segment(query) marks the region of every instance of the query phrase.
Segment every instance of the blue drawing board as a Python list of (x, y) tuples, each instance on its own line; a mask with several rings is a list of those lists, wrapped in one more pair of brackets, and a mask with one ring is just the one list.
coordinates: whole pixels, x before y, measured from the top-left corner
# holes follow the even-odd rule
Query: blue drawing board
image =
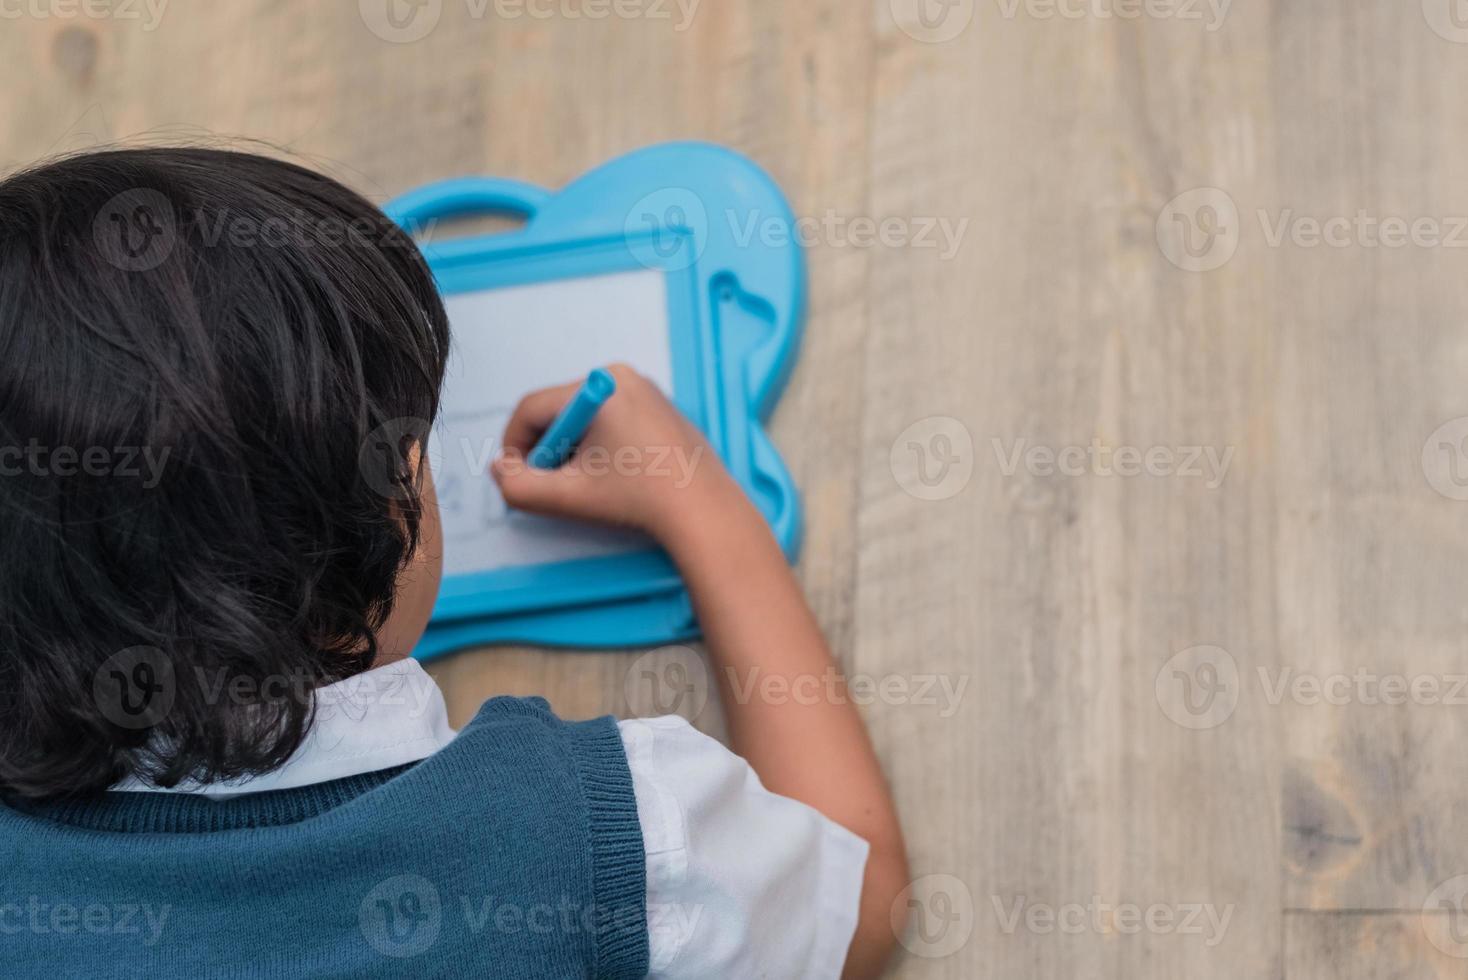
[[(797, 357), (805, 300), (804, 264), (789, 206), (769, 176), (733, 151), (707, 144), (677, 142), (636, 151), (588, 173), (557, 193), (513, 180), (471, 177), (431, 184), (395, 199), (385, 210), (399, 225), (420, 236), (439, 220), (485, 214), (521, 216), (527, 223), (516, 231), (421, 244), (449, 309), (454, 351), (430, 450), (445, 527), (445, 578), (427, 635), (414, 655), (423, 660), (469, 646), (515, 642), (584, 648), (653, 645), (694, 638), (700, 633), (686, 592), (671, 562), (651, 541), (634, 534), (548, 520), (507, 509), (486, 470), (509, 412), (524, 391), (583, 377), (590, 368), (627, 360), (658, 384), (701, 430), (769, 523), (789, 559), (797, 554), (801, 523), (798, 491), (763, 427)], [(671, 466), (683, 473), (692, 461), (647, 457), (644, 464)]]

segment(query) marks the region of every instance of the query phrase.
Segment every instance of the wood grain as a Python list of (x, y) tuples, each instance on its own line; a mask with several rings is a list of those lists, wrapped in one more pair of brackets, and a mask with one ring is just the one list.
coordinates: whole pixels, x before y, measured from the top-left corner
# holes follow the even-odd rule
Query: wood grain
[(1449, 950), (1462, 951), (1451, 939), (1445, 939), (1447, 924), (1442, 916), (1328, 914), (1324, 915), (1289, 915), (1286, 920), (1286, 976), (1294, 980), (1336, 980), (1345, 976), (1358, 980), (1448, 980), (1468, 974), (1468, 962), (1433, 943), (1435, 938)]
[[(923, 43), (908, 0), (700, 3), (691, 20), (578, 16), (580, 2), (540, 19), (461, 0), (443, 0), (438, 26), (419, 41), (392, 44), (372, 33), (355, 3), (172, 2), (153, 31), (129, 20), (22, 16), (0, 32), (0, 159), (7, 167), (113, 140), (259, 139), (326, 169), (379, 200), (427, 179), (483, 171), (559, 185), (606, 158), (653, 141), (694, 137), (729, 143), (767, 166), (814, 230), (808, 343), (773, 430), (806, 494), (809, 525), (800, 574), (847, 669), (888, 687), (864, 709), (903, 812), (913, 856), (923, 926), (892, 971), (899, 977), (1449, 977), (1468, 972), (1431, 941), (1421, 911), (1440, 884), (1468, 871), (1463, 741), (1468, 714), (1448, 693), (1466, 667), (1461, 569), (1468, 554), (1468, 504), (1452, 499), (1452, 460), (1428, 436), (1468, 412), (1465, 253), (1449, 246), (1369, 246), (1352, 226), (1342, 247), (1274, 238), (1296, 218), (1437, 218), (1447, 234), (1468, 209), (1462, 110), (1468, 47), (1440, 37), (1417, 1), (1258, 0), (1229, 6), (1221, 24), (1174, 16), (1102, 17), (1122, 4), (957, 3), (951, 40)], [(642, 695), (648, 674), (698, 677), (696, 650), (596, 654), (500, 649), (470, 652), (434, 667), (459, 723), (492, 693), (543, 693), (566, 715), (680, 710), (719, 733), (717, 701), (653, 702)], [(1119, 448), (1228, 459), (1216, 473), (1118, 475)], [(1128, 928), (1099, 906), (1212, 910), (1226, 929)], [(1178, 229), (1205, 235), (1201, 203), (1220, 206), (1224, 235), (1180, 265), (1213, 269), (1179, 268)], [(1374, 704), (1383, 676), (1439, 680), (1438, 699)], [(1311, 685), (1345, 677), (1345, 703), (1315, 703)], [(887, 244), (860, 241), (852, 220), (892, 223)], [(1047, 929), (1039, 908), (1086, 917), (1079, 930)], [(1068, 476), (1042, 455), (1072, 448), (1084, 462)], [(1186, 699), (1213, 691), (1212, 715), (1190, 714)]]

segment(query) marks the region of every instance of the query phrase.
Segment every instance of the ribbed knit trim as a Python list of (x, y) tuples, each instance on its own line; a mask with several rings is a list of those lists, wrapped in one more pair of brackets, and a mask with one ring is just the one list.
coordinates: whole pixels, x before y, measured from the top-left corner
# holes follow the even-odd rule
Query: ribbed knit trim
[(646, 900), (646, 859), (632, 778), (620, 734), (612, 717), (567, 726), (568, 742), (590, 819), (590, 835), (593, 857), (593, 891), (597, 917), (597, 976), (605, 978), (642, 978), (649, 971), (650, 953)]
[(650, 951), (646, 899), (646, 856), (631, 772), (616, 721), (611, 717), (569, 724), (556, 717), (545, 698), (499, 698), (487, 701), (469, 727), (495, 715), (531, 715), (561, 727), (588, 814), (592, 855), (593, 899), (597, 921), (597, 978), (641, 980), (650, 970)]
[(325, 813), (387, 783), (391, 779), (414, 768), (415, 763), (310, 786), (251, 794), (218, 801), (194, 795), (151, 792), (110, 792), (84, 798), (46, 802), (12, 802), (7, 805), (18, 812), (88, 830), (124, 833), (158, 833), (175, 834), (208, 833), (281, 826), (300, 822)]
[[(220, 800), (178, 793), (108, 792), (85, 797), (42, 802), (6, 801), (2, 804), (16, 811), (84, 829), (124, 833), (208, 833), (281, 826), (311, 819), (352, 801), (422, 763), (414, 763), (309, 786), (243, 795)], [(498, 697), (486, 702), (471, 726), (493, 715), (521, 714), (557, 720), (544, 699)]]

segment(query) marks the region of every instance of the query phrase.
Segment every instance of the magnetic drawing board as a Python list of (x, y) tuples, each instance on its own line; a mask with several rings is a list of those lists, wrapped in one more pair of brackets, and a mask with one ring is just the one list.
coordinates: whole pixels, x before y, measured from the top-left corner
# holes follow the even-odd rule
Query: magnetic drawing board
[(654, 270), (638, 270), (461, 293), (445, 297), (453, 338), (440, 415), (429, 443), (444, 531), (444, 574), (450, 576), (647, 550), (652, 544), (641, 535), (545, 518), (508, 509), (487, 471), (500, 446), (500, 438), (517, 400), (530, 391), (583, 378), (590, 370), (620, 361), (630, 364), (670, 396), (674, 393), (665, 274)]
[[(805, 301), (805, 271), (790, 208), (772, 180), (743, 156), (710, 144), (676, 143), (641, 149), (597, 168), (556, 193), (514, 180), (478, 177), (441, 181), (403, 195), (385, 208), (391, 217), (417, 237), (450, 313), (452, 348), (439, 419), (428, 442), (445, 526), (445, 575), (432, 622), (415, 655), (426, 659), (462, 648), (507, 641), (586, 648), (661, 644), (698, 636), (698, 626), (676, 568), (652, 541), (638, 535), (543, 519), (507, 509), (487, 471), (514, 403), (528, 390), (582, 379), (593, 368), (626, 361), (654, 380), (697, 427), (767, 520), (789, 559), (798, 551), (801, 523), (798, 491), (762, 425), (780, 396), (798, 350)], [(524, 228), (498, 234), (434, 242), (431, 228), (438, 219), (488, 213), (521, 215)], [(740, 234), (752, 224), (784, 234)]]

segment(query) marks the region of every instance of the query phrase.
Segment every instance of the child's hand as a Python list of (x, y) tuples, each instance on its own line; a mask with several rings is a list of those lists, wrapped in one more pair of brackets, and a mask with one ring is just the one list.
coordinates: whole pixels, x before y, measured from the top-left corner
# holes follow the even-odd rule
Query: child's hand
[(578, 382), (532, 392), (519, 403), (504, 433), (505, 453), (490, 468), (509, 506), (532, 512), (636, 528), (662, 540), (676, 533), (676, 527), (698, 522), (726, 501), (733, 481), (702, 434), (667, 399), (655, 385), (624, 364), (608, 368), (618, 384), (615, 394), (602, 406), (574, 456), (559, 470), (532, 469), (525, 459), (546, 428), (578, 390)]

